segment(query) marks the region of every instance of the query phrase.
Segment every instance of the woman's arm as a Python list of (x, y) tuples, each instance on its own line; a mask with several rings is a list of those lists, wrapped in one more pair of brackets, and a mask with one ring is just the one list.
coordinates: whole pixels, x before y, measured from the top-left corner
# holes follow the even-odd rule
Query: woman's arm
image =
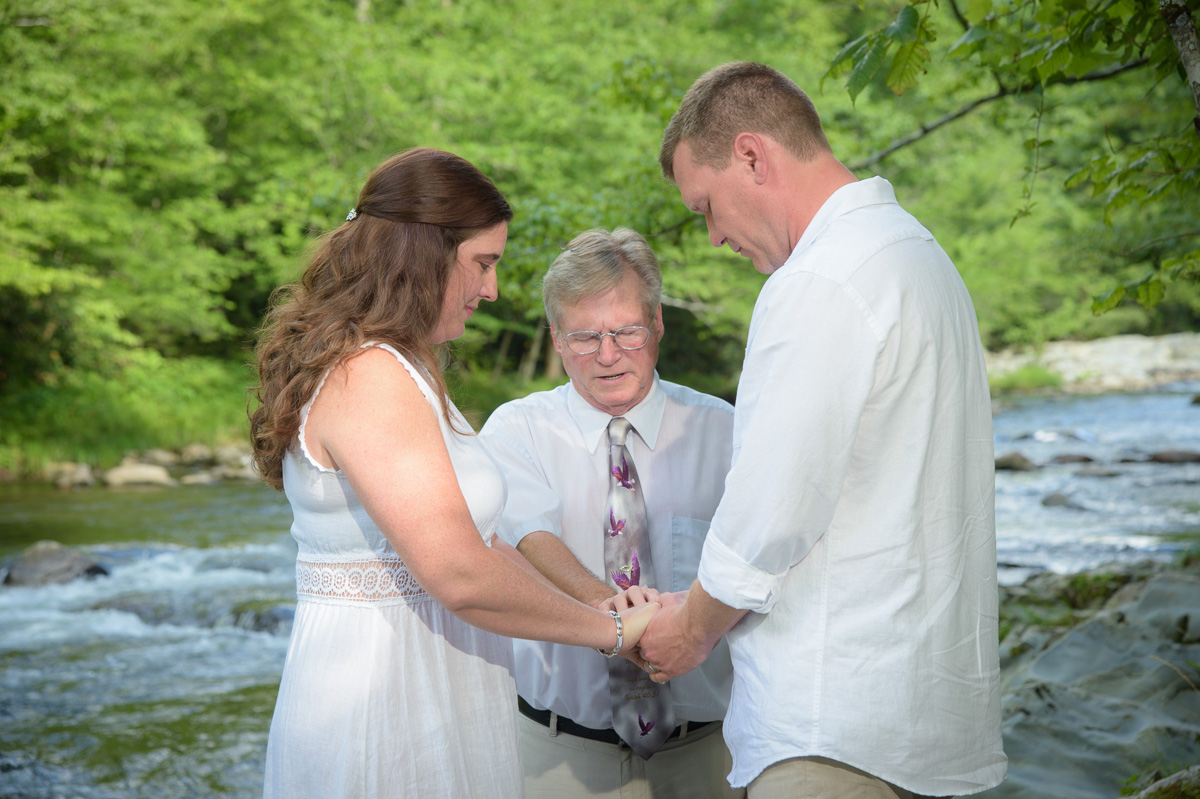
[[(483, 541), (471, 517), (446, 450), (436, 414), (405, 367), (383, 349), (370, 348), (338, 365), (331, 373), (312, 408), (306, 426), (306, 442), (313, 457), (325, 466), (340, 469), (365, 507), (422, 587), (449, 611), (474, 625), (506, 636), (609, 649), (616, 643), (616, 624), (608, 614), (572, 599)], [(652, 603), (624, 612), (624, 648), (633, 648), (657, 606)]]

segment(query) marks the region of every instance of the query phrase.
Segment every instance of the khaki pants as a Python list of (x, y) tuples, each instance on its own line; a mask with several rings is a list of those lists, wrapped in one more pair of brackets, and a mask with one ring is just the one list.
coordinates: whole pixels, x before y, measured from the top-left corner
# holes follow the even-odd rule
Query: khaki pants
[(781, 761), (765, 769), (748, 787), (748, 799), (932, 799), (912, 793), (852, 767), (823, 757), (804, 757)]
[(643, 760), (627, 747), (589, 740), (563, 733), (552, 734), (550, 729), (523, 716), (518, 716), (526, 799), (573, 799), (577, 797), (602, 797), (608, 799), (743, 799), (745, 790), (730, 788), (726, 776), (731, 769), (731, 757), (721, 734), (721, 723), (714, 723), (667, 743), (648, 760)]

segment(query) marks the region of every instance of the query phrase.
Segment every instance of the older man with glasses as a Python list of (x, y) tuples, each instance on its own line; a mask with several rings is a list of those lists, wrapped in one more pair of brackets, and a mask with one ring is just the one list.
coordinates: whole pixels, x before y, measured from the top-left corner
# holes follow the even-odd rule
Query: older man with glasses
[[(551, 582), (579, 600), (602, 608), (660, 591), (686, 591), (696, 577), (699, 555), (731, 461), (732, 407), (720, 399), (659, 379), (655, 370), (663, 327), (661, 307), (662, 280), (657, 260), (643, 237), (630, 229), (591, 230), (577, 236), (551, 265), (543, 281), (543, 296), (555, 346), (571, 382), (506, 404), (493, 413), (480, 435), (504, 469), (510, 490), (499, 533)], [(725, 780), (731, 761), (720, 731), (730, 692), (731, 664), (723, 642), (700, 668), (660, 688), (634, 665), (577, 647), (518, 640), (514, 642), (526, 797), (741, 797)]]

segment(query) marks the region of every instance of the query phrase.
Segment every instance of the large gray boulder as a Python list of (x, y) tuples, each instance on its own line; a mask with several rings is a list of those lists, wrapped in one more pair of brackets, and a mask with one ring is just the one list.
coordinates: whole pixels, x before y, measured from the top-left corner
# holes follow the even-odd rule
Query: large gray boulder
[(10, 568), (4, 580), (5, 585), (18, 586), (34, 586), (66, 583), (79, 578), (107, 575), (107, 570), (78, 552), (55, 541), (44, 540), (38, 542), (24, 552)]
[(1200, 761), (1200, 692), (1196, 688), (1196, 663), (1200, 661), (1200, 622), (1195, 621), (1200, 603), (1200, 575), (1193, 569), (1166, 571), (1129, 584), (1115, 592), (1100, 611), (1063, 633), (1033, 627), (1013, 630), (1002, 644), (1004, 743), (1009, 760), (1009, 776), (1002, 785), (977, 795), (981, 799), (1116, 799), (1127, 782), (1159, 767), (1183, 768)]

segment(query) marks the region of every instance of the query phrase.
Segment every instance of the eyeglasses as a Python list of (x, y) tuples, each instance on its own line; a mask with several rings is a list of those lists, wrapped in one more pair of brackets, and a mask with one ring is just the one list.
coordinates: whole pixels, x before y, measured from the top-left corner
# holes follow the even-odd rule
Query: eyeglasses
[(562, 336), (570, 350), (576, 354), (585, 355), (594, 353), (599, 349), (605, 337), (612, 337), (616, 346), (623, 350), (632, 351), (640, 349), (648, 343), (650, 330), (643, 326), (628, 326), (609, 333), (601, 333), (594, 331), (577, 331)]

